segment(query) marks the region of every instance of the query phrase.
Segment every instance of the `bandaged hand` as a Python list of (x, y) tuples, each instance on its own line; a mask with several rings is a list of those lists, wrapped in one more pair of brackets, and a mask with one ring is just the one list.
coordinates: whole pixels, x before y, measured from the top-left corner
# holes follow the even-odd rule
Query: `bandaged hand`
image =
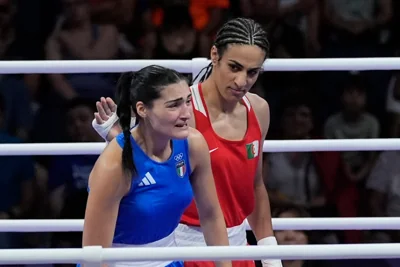
[(113, 100), (110, 98), (106, 98), (102, 97), (96, 104), (97, 112), (94, 113), (95, 118), (92, 122), (92, 126), (101, 137), (105, 140), (111, 139), (115, 136), (110, 137), (112, 138), (107, 138), (109, 133), (113, 128), (117, 132), (121, 132), (121, 129), (118, 123), (119, 118), (116, 113), (117, 107)]
[[(116, 113), (117, 109), (117, 106), (114, 101), (110, 98), (106, 98), (102, 97), (96, 104), (97, 111), (98, 112), (94, 113), (95, 118), (92, 122), (92, 126), (96, 131), (103, 139), (107, 141), (111, 141), (115, 136), (122, 132), (122, 130), (118, 122), (119, 119)], [(135, 117), (132, 117), (130, 125), (132, 129), (135, 125)]]
[[(270, 236), (262, 239), (257, 242), (257, 245), (262, 246), (274, 246), (278, 245), (277, 242), (276, 238), (274, 236)], [(265, 260), (262, 260), (262, 266), (265, 267), (282, 267), (282, 263), (281, 260), (269, 259)]]

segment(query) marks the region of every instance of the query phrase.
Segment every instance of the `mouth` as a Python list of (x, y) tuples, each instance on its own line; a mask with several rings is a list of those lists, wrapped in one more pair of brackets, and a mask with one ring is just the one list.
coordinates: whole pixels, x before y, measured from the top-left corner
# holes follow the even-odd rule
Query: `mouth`
[(178, 123), (180, 124), (176, 124), (175, 127), (180, 128), (186, 128), (188, 126), (187, 123)]
[(245, 91), (243, 90), (232, 88), (230, 86), (229, 90), (230, 89), (234, 95), (244, 95), (245, 93)]

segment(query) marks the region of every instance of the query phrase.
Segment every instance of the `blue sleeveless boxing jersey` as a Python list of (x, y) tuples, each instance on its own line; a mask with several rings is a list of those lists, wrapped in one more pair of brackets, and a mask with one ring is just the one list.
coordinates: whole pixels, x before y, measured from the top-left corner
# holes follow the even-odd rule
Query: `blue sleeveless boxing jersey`
[[(113, 242), (115, 244), (124, 244), (141, 245), (159, 240), (171, 234), (179, 224), (182, 215), (193, 199), (193, 194), (191, 184), (189, 178), (191, 171), (189, 160), (189, 149), (187, 139), (181, 140), (172, 140), (172, 153), (169, 159), (164, 162), (157, 162), (148, 157), (136, 142), (131, 135), (132, 151), (135, 165), (137, 169), (137, 175), (133, 177), (130, 191), (121, 201), (118, 214)], [(119, 145), (123, 148), (124, 144), (124, 137), (122, 133), (115, 137)]]

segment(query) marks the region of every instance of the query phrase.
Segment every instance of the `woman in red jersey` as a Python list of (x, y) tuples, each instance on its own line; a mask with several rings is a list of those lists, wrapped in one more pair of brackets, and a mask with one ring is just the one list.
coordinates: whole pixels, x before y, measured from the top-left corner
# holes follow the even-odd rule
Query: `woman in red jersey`
[[(256, 81), (262, 69), (263, 64), (268, 55), (269, 45), (265, 32), (260, 25), (251, 19), (239, 18), (226, 22), (218, 32), (211, 50), (211, 63), (206, 67), (206, 71), (199, 83), (192, 85), (192, 101), (194, 114), (189, 125), (199, 130), (204, 136), (208, 144), (218, 196), (225, 217), (230, 245), (238, 246), (247, 245), (245, 220), (247, 219), (257, 240), (258, 245), (277, 245), (272, 228), (269, 201), (262, 177), (262, 148), (269, 126), (269, 105), (265, 100), (249, 91)], [(197, 209), (193, 201), (189, 208), (185, 211), (180, 224), (176, 231), (176, 239), (179, 246), (202, 246), (206, 245), (200, 226)], [(116, 134), (120, 132), (115, 113), (115, 105), (112, 100), (103, 98), (97, 104), (98, 112), (92, 125), (105, 140), (112, 140)], [(262, 260), (263, 267), (282, 267), (281, 260)], [(192, 267), (214, 266), (213, 262), (185, 262), (185, 266)], [(254, 261), (232, 261), (234, 267), (243, 267), (254, 266)]]

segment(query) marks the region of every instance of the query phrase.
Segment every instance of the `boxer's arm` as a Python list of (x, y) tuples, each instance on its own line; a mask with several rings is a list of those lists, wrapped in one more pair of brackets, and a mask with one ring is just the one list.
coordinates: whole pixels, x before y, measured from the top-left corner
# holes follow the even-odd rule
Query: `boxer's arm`
[(273, 236), (273, 231), (272, 227), (270, 206), (268, 194), (266, 190), (265, 185), (263, 179), (262, 171), (263, 159), (263, 144), (267, 134), (269, 126), (270, 115), (269, 112), (269, 106), (267, 102), (259, 96), (255, 95), (249, 95), (249, 99), (258, 119), (261, 130), (262, 136), (260, 142), (260, 147), (257, 170), (254, 182), (255, 200), (255, 208), (252, 214), (248, 217), (248, 221), (254, 233), (257, 240), (262, 239), (266, 237)]
[[(249, 94), (249, 99), (258, 119), (261, 130), (260, 150), (259, 153), (258, 165), (256, 175), (254, 181), (255, 207), (253, 212), (248, 217), (248, 222), (257, 240), (257, 245), (277, 245), (277, 241), (274, 235), (272, 224), (270, 205), (269, 198), (264, 182), (262, 173), (263, 159), (263, 144), (269, 128), (270, 120), (270, 112), (268, 103), (263, 99), (257, 95), (253, 94)], [(282, 264), (280, 260), (262, 260), (262, 265), (265, 267), (282, 267)]]
[(119, 208), (120, 202), (122, 198), (128, 191), (130, 187), (129, 183), (123, 171), (121, 160), (122, 151), (115, 139), (107, 146), (96, 162), (89, 177), (89, 191), (84, 221), (83, 238), (83, 246), (94, 246), (111, 247)]

